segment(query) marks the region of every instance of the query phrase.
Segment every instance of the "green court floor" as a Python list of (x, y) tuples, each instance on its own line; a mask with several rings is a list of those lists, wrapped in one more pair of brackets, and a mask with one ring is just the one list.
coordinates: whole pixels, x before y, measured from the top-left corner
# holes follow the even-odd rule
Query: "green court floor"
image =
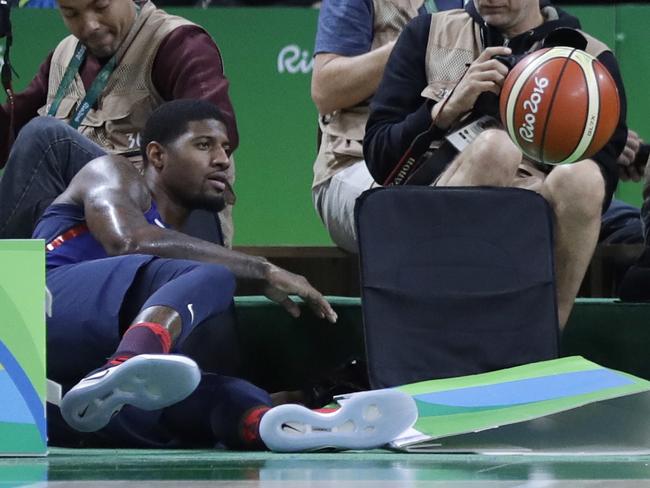
[(214, 451), (78, 450), (51, 448), (48, 458), (0, 458), (0, 487), (31, 486), (54, 486), (129, 487), (133, 486), (170, 487), (232, 486), (237, 487), (265, 486), (270, 488), (307, 486), (344, 488), (349, 486), (410, 487), (430, 486), (515, 487), (625, 487), (650, 486), (650, 456), (502, 456), (418, 454), (402, 454), (383, 451), (333, 453), (289, 454)]

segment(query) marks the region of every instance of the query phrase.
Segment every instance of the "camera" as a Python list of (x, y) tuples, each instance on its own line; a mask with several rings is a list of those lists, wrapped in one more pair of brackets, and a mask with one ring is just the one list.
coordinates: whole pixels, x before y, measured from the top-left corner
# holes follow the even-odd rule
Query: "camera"
[[(469, 116), (463, 119), (461, 127), (456, 127), (454, 131), (446, 135), (440, 146), (433, 150), (426, 148), (426, 144), (428, 131), (419, 135), (413, 143), (412, 149), (408, 154), (409, 158), (404, 161), (400, 161), (400, 169), (384, 185), (399, 185), (403, 184), (428, 185), (435, 179), (462, 148), (470, 143), (481, 131), (491, 127), (499, 126), (500, 122), (499, 105), (499, 95), (486, 91), (479, 95)], [(588, 44), (586, 38), (577, 30), (563, 27), (551, 31), (541, 43), (537, 44), (535, 48), (521, 54), (498, 55), (493, 58), (504, 64), (510, 71), (524, 58), (534, 50), (559, 46), (566, 46), (584, 50)], [(551, 168), (539, 166), (542, 171), (548, 172)]]
[(11, 35), (10, 10), (10, 0), (0, 0), (0, 39)]
[[(587, 40), (582, 33), (574, 29), (565, 27), (561, 27), (553, 30), (545, 37), (539, 49), (561, 46), (566, 46), (581, 50), (585, 49), (587, 45)], [(493, 58), (498, 60), (508, 68), (508, 70), (512, 70), (516, 64), (529, 54), (530, 52), (516, 55), (512, 54), (507, 56), (498, 55)]]
[[(571, 28), (561, 27), (550, 32), (543, 41), (539, 47), (539, 49), (561, 46), (566, 46), (583, 50), (586, 48), (587, 42), (586, 38), (578, 31)], [(493, 93), (489, 92), (484, 92), (478, 98), (474, 106), (474, 112), (480, 115), (488, 115), (497, 119), (499, 118), (498, 109), (499, 101), (499, 97)], [(524, 58), (530, 54), (530, 52), (526, 52), (521, 54), (501, 55), (497, 55), (493, 57), (507, 67), (509, 71)]]
[(516, 55), (513, 54), (509, 55), (497, 55), (492, 58), (499, 61), (508, 68), (508, 71), (512, 70), (516, 64), (529, 54), (525, 53)]
[[(499, 120), (499, 96), (491, 92), (482, 92), (476, 100), (473, 110), (476, 115), (481, 116), (486, 115)], [(509, 71), (513, 69), (516, 64), (529, 54), (524, 52), (524, 54), (498, 55), (492, 58), (499, 61), (507, 67)]]

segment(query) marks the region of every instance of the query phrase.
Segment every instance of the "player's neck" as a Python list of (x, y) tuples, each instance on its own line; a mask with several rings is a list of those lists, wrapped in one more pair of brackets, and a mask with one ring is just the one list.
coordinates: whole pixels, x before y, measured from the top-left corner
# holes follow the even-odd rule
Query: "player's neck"
[(148, 188), (156, 205), (157, 209), (163, 220), (166, 224), (175, 229), (182, 228), (191, 211), (184, 205), (167, 192), (165, 188), (155, 183), (157, 181), (146, 178)]
[(184, 206), (168, 198), (152, 193), (155, 202), (158, 210), (164, 222), (174, 229), (181, 229), (189, 216), (190, 210)]

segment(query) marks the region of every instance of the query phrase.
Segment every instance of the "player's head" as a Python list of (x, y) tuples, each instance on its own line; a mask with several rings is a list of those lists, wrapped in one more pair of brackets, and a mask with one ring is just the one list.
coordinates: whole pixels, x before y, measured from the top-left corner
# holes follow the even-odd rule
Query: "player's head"
[(539, 0), (474, 0), (475, 5), (480, 15), (487, 24), (498, 29), (507, 37), (513, 37), (526, 31), (537, 27), (543, 23), (543, 17), (540, 10)]
[(162, 188), (166, 196), (187, 208), (202, 208), (218, 211), (224, 208), (226, 194), (231, 191), (225, 173), (229, 166), (230, 146), (226, 127), (223, 121), (223, 116), (216, 106), (209, 102), (201, 100), (176, 100), (162, 105), (151, 114), (141, 135), (141, 144), (146, 170), (158, 188)]
[(57, 0), (65, 24), (69, 31), (82, 42), (93, 55), (99, 58), (106, 58), (112, 56), (117, 50), (129, 32), (136, 18), (136, 8), (133, 0)]

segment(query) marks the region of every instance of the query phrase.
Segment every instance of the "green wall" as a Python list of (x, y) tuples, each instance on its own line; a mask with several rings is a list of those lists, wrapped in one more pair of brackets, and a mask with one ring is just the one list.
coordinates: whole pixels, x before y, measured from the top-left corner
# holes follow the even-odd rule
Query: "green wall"
[[(215, 8), (207, 10), (191, 9), (169, 9), (207, 28), (220, 46), (231, 85), (231, 95), (237, 115), (242, 144), (236, 154), (238, 203), (235, 208), (235, 245), (323, 245), (331, 243), (312, 206), (310, 189), (313, 163), (316, 151), (316, 111), (310, 99), (311, 58), (318, 14), (318, 10), (293, 8)], [(629, 125), (650, 141), (650, 99), (645, 92), (646, 82), (650, 77), (650, 53), (645, 50), (650, 38), (646, 30), (650, 22), (650, 5), (623, 5), (612, 6), (568, 6), (568, 10), (580, 17), (585, 29), (614, 48), (621, 64), (630, 106), (628, 116)], [(12, 12), (15, 34), (13, 56), (14, 64), (21, 77), (15, 84), (18, 90), (27, 84), (48, 52), (66, 32), (57, 12), (23, 9)], [(619, 197), (635, 204), (640, 204), (640, 188), (638, 184), (622, 184)]]
[[(650, 78), (650, 34), (647, 29), (650, 22), (650, 5), (622, 4), (609, 6), (578, 6), (566, 7), (569, 11), (580, 18), (584, 29), (612, 47), (616, 53), (625, 85), (628, 104), (628, 126), (638, 132), (646, 141), (650, 142), (650, 97), (647, 91), (647, 85)], [(617, 192), (618, 197), (635, 205), (641, 206), (641, 183), (621, 183)]]

